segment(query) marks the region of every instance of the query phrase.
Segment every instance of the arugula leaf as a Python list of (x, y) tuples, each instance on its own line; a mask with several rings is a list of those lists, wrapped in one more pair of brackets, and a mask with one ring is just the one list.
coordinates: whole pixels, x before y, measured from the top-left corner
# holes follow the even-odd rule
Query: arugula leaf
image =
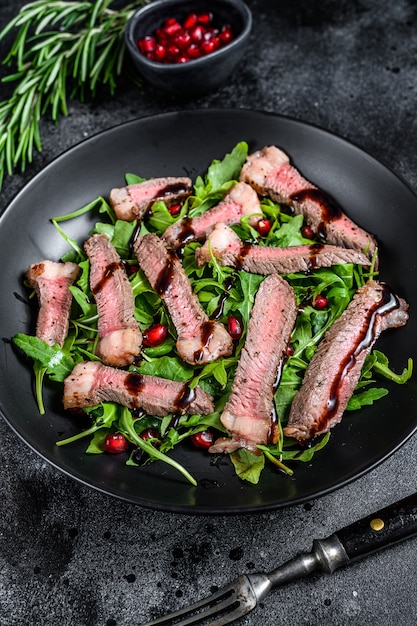
[(265, 459), (263, 454), (259, 454), (257, 455), (243, 448), (241, 448), (230, 454), (230, 458), (234, 466), (237, 475), (243, 480), (245, 480), (253, 484), (258, 484), (262, 470), (264, 469), (265, 463)]
[(132, 370), (137, 371), (142, 374), (158, 376), (180, 382), (187, 382), (192, 376), (194, 371), (192, 366), (188, 365), (178, 357), (163, 356), (159, 358), (153, 358), (148, 361), (142, 361), (140, 365), (139, 369), (133, 367)]
[(351, 411), (360, 409), (362, 406), (371, 405), (376, 401), (380, 399), (388, 394), (388, 390), (383, 388), (371, 388), (364, 391), (355, 394), (351, 396), (347, 405), (346, 410)]
[(246, 160), (248, 153), (248, 144), (245, 142), (239, 142), (233, 149), (231, 153), (225, 155), (222, 160), (213, 160), (209, 167), (205, 178), (206, 186), (209, 186), (211, 191), (221, 188), (226, 183), (230, 181), (238, 180), (242, 166)]
[(39, 362), (45, 369), (50, 379), (54, 381), (61, 382), (70, 374), (75, 364), (74, 360), (70, 354), (66, 352), (57, 344), (51, 346), (37, 337), (28, 335), (22, 333), (18, 333), (11, 339), (17, 346), (30, 357), (34, 360)]
[(213, 160), (204, 178), (200, 176), (195, 180), (194, 189), (195, 196), (190, 198), (190, 207), (189, 216), (194, 217), (200, 214), (218, 202), (224, 195), (235, 183), (239, 178), (241, 168), (247, 157), (248, 151), (248, 146), (246, 142), (240, 142), (233, 148), (232, 152), (228, 154), (221, 160)]
[(411, 378), (413, 370), (413, 363), (412, 359), (408, 359), (407, 368), (404, 368), (402, 374), (396, 374), (389, 366), (389, 362), (388, 357), (378, 350), (373, 350), (373, 357), (375, 361), (373, 365), (373, 369), (380, 374), (386, 378), (395, 382), (398, 384), (404, 384)]
[(119, 415), (121, 408), (120, 406), (113, 403), (103, 403), (95, 407), (90, 407), (90, 411), (95, 415), (94, 423), (91, 427), (72, 436), (63, 440), (56, 441), (56, 446), (63, 446), (93, 434), (100, 430), (104, 436), (103, 428), (108, 432), (108, 430), (117, 419)]

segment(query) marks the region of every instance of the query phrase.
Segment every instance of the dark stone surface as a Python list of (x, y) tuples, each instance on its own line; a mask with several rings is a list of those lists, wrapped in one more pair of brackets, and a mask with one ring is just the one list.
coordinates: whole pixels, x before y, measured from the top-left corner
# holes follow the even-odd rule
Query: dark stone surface
[[(0, 533), (0, 623), (4, 626), (131, 626), (183, 605), (233, 579), (238, 573), (268, 570), (301, 551), (311, 549), (312, 538), (328, 536), (336, 528), (408, 494), (416, 488), (415, 465), (417, 442), (413, 437), (387, 461), (357, 481), (322, 498), (280, 511), (240, 516), (195, 517), (149, 511), (113, 499), (85, 487), (48, 465), (0, 421), (1, 440)], [(132, 118), (180, 108), (233, 107), (256, 108), (292, 116), (323, 127), (353, 142), (387, 164), (417, 191), (417, 124), (415, 110), (417, 91), (417, 6), (412, 0), (321, 0), (284, 0), (274, 3), (264, 0), (247, 0), (254, 14), (253, 36), (244, 62), (225, 87), (196, 101), (162, 97), (151, 89), (122, 84), (114, 97), (91, 103), (70, 102), (69, 115), (55, 125), (47, 119), (42, 121), (43, 150), (23, 174), (18, 172), (5, 180), (0, 201), (2, 210), (25, 183), (61, 152), (90, 135)], [(417, 569), (414, 539), (329, 575), (316, 575), (272, 592), (265, 601), (239, 623), (248, 626), (285, 624), (289, 626), (396, 626), (417, 624)], [(0, 25), (5, 25), (23, 3), (0, 1)], [(10, 38), (0, 44), (1, 58), (6, 55)], [(2, 100), (9, 91), (5, 85), (0, 86)]]

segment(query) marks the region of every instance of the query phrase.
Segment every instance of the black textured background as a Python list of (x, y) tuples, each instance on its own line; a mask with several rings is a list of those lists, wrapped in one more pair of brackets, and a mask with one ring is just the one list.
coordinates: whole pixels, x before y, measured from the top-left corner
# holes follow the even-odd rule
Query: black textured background
[[(266, 570), (310, 547), (313, 538), (329, 535), (336, 528), (408, 494), (416, 489), (415, 466), (417, 447), (415, 436), (380, 467), (348, 486), (322, 498), (278, 512), (237, 517), (195, 517), (149, 511), (110, 498), (82, 486), (52, 468), (22, 443), (4, 422), (0, 420), (0, 625), (5, 626), (131, 626), (192, 600), (244, 572)], [(67, 148), (94, 133), (132, 118), (180, 108), (231, 107), (255, 108), (292, 116), (316, 124), (349, 139), (385, 163), (417, 191), (417, 123), (415, 114), (417, 97), (417, 5), (411, 0), (321, 0), (248, 1), (254, 17), (253, 35), (244, 61), (225, 87), (200, 99), (185, 102), (159, 95), (150, 88), (121, 84), (114, 98), (103, 96), (94, 102), (70, 102), (69, 115), (57, 125), (46, 119), (42, 122), (43, 149), (26, 172), (6, 179), (0, 197), (1, 210), (34, 174)], [(264, 603), (239, 623), (248, 626), (339, 626), (414, 625), (417, 621), (417, 573), (415, 539), (330, 575), (316, 575), (271, 593)], [(23, 3), (0, 1), (0, 25), (5, 25)], [(0, 57), (6, 56), (9, 40), (0, 43)], [(7, 95), (6, 85), (0, 85), (1, 100)], [(2, 271), (7, 271), (7, 259), (2, 259)]]

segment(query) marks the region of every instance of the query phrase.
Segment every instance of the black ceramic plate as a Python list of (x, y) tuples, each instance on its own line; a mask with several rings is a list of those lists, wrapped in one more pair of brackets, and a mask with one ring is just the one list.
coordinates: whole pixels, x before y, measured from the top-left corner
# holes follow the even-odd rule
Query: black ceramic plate
[[(1, 309), (0, 320), (2, 338), (11, 338), (16, 332), (34, 332), (34, 310), (21, 300), (28, 295), (22, 283), (23, 275), (30, 264), (47, 258), (57, 260), (68, 248), (48, 219), (78, 209), (99, 195), (107, 196), (111, 187), (123, 185), (126, 171), (148, 177), (204, 174), (213, 158), (221, 159), (238, 141), (247, 140), (251, 151), (272, 143), (283, 148), (303, 175), (332, 195), (355, 222), (376, 235), (380, 244), (381, 278), (410, 303), (410, 323), (405, 327), (382, 335), (376, 345), (390, 356), (392, 366), (401, 372), (409, 357), (417, 358), (415, 314), (417, 293), (415, 286), (416, 266), (417, 198), (404, 183), (383, 165), (350, 143), (323, 130), (298, 121), (266, 113), (241, 110), (202, 110), (165, 114), (133, 121), (106, 131), (76, 146), (55, 160), (31, 181), (7, 208), (0, 221), (0, 246), (4, 263), (0, 276)], [(334, 428), (330, 442), (310, 463), (297, 465), (292, 479), (268, 467), (257, 486), (240, 482), (226, 458), (220, 465), (211, 465), (210, 456), (185, 445), (174, 452), (174, 456), (189, 469), (199, 482), (195, 489), (175, 471), (160, 462), (141, 469), (125, 465), (123, 456), (85, 455), (86, 441), (63, 447), (55, 447), (55, 441), (78, 432), (76, 420), (62, 412), (60, 391), (51, 389), (46, 394), (47, 415), (39, 416), (34, 398), (31, 367), (8, 342), (4, 340), (0, 354), (0, 408), (7, 422), (33, 449), (57, 468), (87, 485), (142, 506), (174, 512), (215, 514), (263, 511), (283, 507), (322, 495), (359, 477), (389, 456), (415, 431), (417, 425), (415, 380), (403, 386), (389, 385), (391, 392), (374, 406), (346, 415), (341, 424)], [(90, 215), (65, 224), (65, 231), (83, 243), (92, 224)]]

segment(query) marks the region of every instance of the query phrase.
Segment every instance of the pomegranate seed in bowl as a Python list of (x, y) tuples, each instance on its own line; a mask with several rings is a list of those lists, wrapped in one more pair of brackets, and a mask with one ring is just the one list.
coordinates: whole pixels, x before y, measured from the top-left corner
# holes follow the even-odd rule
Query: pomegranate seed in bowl
[[(165, 63), (183, 63), (211, 53), (233, 41), (233, 32), (230, 24), (220, 24), (218, 29), (214, 27), (213, 14), (209, 12), (198, 14), (191, 12), (180, 22), (174, 17), (165, 19), (164, 23), (153, 32), (141, 37), (137, 42), (138, 50), (149, 59)], [(185, 53), (192, 43), (195, 47), (190, 55)], [(166, 53), (161, 52), (161, 45)]]

